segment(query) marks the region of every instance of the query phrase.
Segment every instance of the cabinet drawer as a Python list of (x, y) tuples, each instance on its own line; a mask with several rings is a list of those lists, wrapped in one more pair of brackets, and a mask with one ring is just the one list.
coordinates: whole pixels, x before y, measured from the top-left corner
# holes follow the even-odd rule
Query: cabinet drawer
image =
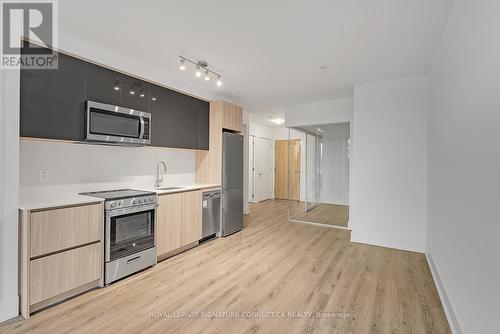
[(101, 240), (102, 228), (103, 222), (102, 215), (103, 213), (102, 204), (90, 205), (66, 208), (31, 213), (30, 224), (30, 239), (31, 243), (30, 256), (35, 257), (77, 246)]
[(92, 244), (30, 261), (30, 281), (29, 286), (30, 306), (47, 299), (69, 291), (101, 278), (102, 268), (101, 242)]

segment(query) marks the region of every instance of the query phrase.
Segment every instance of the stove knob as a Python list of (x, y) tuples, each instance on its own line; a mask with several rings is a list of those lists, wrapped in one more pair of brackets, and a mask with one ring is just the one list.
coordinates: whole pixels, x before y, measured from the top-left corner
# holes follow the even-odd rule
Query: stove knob
[(132, 204), (138, 204), (138, 201), (135, 199), (133, 199), (132, 202)]
[(113, 208), (116, 206), (116, 202), (112, 201), (112, 203), (111, 201), (109, 205), (112, 209)]

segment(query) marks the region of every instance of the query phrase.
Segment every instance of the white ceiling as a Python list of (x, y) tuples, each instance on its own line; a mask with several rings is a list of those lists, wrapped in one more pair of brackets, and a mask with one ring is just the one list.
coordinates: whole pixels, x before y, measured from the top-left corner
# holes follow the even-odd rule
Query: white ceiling
[[(59, 18), (60, 32), (95, 47), (120, 52), (150, 67), (154, 66), (167, 75), (182, 81), (195, 90), (204, 89), (244, 106), (247, 111), (270, 114), (274, 108), (314, 101), (352, 95), (352, 86), (356, 84), (427, 73), (453, 0), (324, 0), (292, 1), (288, 0), (264, 1), (209, 0), (199, 1), (189, 0), (175, 1), (65, 0), (59, 2)], [(222, 88), (195, 78), (192, 71), (180, 72), (178, 68), (178, 54), (208, 61), (210, 68), (224, 75), (224, 84)], [(319, 66), (328, 66), (320, 71)]]

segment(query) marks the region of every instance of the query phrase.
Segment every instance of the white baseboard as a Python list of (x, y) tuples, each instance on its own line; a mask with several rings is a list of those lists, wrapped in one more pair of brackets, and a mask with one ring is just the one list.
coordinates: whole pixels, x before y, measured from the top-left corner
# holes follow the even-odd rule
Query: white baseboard
[(435, 265), (430, 254), (425, 253), (426, 258), (438, 292), (443, 308), (451, 330), (453, 334), (463, 334), (460, 323), (457, 318), (447, 294), (445, 288)]
[(18, 305), (19, 299), (17, 295), (11, 298), (0, 301), (0, 323), (16, 317), (19, 315), (19, 303)]
[[(424, 253), (426, 248), (425, 242), (414, 240), (384, 235), (374, 234), (367, 235), (356, 233), (356, 229), (353, 229), (351, 239), (352, 242), (354, 242), (373, 245), (402, 250)], [(350, 229), (352, 227), (348, 225)]]

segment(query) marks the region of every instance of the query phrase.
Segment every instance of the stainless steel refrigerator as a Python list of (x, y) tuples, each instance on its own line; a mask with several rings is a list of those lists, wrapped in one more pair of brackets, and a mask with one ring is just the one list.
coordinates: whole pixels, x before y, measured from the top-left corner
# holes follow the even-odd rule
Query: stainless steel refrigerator
[(223, 132), (223, 139), (222, 186), (222, 215), (221, 232), (222, 236), (227, 236), (243, 229), (243, 136), (241, 135), (228, 132)]

